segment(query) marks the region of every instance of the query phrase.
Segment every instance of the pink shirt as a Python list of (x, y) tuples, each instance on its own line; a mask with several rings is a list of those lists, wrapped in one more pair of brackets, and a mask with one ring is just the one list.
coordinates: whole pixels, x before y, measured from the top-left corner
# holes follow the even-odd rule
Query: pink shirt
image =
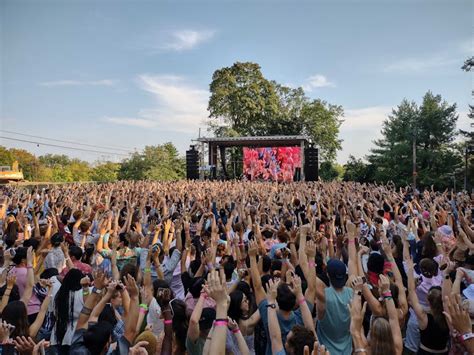
[[(189, 291), (185, 298), (185, 302), (187, 307), (187, 310), (191, 312), (193, 311), (199, 299), (200, 298), (193, 298), (191, 293)], [(216, 305), (215, 301), (211, 298), (209, 297), (204, 301), (203, 308), (214, 308), (215, 310)]]
[[(75, 267), (76, 268), (80, 270), (84, 275), (88, 274), (92, 274), (92, 267), (89, 265), (80, 261), (81, 260), (74, 260), (73, 263)], [(66, 267), (61, 271), (60, 276), (63, 277), (68, 273), (69, 269)]]
[[(22, 296), (26, 287), (27, 279), (27, 267), (15, 267), (10, 271), (10, 275), (16, 275), (16, 283), (18, 287), (19, 291), (20, 297)], [(41, 301), (37, 297), (33, 291), (32, 296), (29, 301), (27, 307), (27, 314), (30, 315), (38, 313), (40, 309), (41, 305)]]

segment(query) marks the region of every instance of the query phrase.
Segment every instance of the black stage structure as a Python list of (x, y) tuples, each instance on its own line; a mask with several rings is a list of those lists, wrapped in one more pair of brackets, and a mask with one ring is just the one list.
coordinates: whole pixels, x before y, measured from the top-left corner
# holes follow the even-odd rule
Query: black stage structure
[[(218, 155), (219, 151), (221, 158), (221, 165), (225, 176), (226, 174), (226, 164), (225, 157), (226, 148), (239, 147), (257, 148), (262, 147), (300, 147), (301, 155), (301, 164), (304, 169), (297, 169), (294, 180), (299, 181), (314, 181), (318, 180), (319, 170), (319, 150), (309, 141), (308, 137), (301, 135), (285, 136), (264, 136), (242, 137), (203, 137), (196, 140), (199, 144), (198, 150), (196, 150), (196, 145), (192, 145), (190, 149), (186, 152), (187, 174), (187, 178), (195, 180), (204, 177), (202, 172), (206, 166), (209, 168), (211, 179), (217, 179)], [(208, 164), (204, 165), (204, 156), (206, 145), (208, 154)]]

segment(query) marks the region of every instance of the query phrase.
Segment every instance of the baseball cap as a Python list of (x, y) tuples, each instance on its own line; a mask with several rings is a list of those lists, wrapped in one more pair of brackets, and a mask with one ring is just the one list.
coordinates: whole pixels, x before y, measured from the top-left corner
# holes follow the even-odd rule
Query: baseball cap
[(200, 320), (199, 321), (199, 326), (201, 330), (204, 330), (211, 329), (214, 321), (216, 318), (216, 313), (215, 309), (207, 307), (208, 308), (203, 308)]
[(327, 264), (327, 271), (330, 281), (331, 285), (336, 288), (342, 288), (345, 284), (347, 280), (347, 269), (345, 264), (339, 260), (335, 259), (330, 259)]

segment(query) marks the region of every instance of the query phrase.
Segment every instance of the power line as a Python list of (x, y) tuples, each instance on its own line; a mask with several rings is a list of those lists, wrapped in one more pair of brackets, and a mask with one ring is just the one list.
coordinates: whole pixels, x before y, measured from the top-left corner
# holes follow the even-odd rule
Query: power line
[(17, 141), (34, 144), (41, 145), (68, 149), (72, 150), (90, 152), (104, 154), (111, 155), (115, 155), (128, 156), (128, 154), (122, 153), (108, 152), (93, 150), (81, 148), (71, 147), (64, 146), (60, 145), (45, 143), (26, 140), (16, 138), (6, 137), (0, 136), (0, 139), (7, 139)]
[(22, 133), (5, 130), (0, 129), (0, 132), (8, 133), (12, 134), (25, 136), (27, 137), (43, 139), (55, 141), (63, 143), (65, 143), (84, 146), (96, 148), (107, 149), (116, 149), (129, 152), (129, 151), (133, 149), (123, 147), (103, 146), (92, 145), (90, 144), (73, 142), (51, 138), (44, 137)]

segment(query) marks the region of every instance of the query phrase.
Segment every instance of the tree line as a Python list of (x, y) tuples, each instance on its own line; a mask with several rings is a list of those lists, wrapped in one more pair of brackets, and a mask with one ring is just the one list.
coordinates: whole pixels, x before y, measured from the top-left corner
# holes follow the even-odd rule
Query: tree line
[[(441, 96), (428, 91), (419, 104), (413, 100), (405, 99), (393, 109), (382, 125), (382, 138), (374, 141), (374, 146), (363, 159), (350, 156), (345, 165), (336, 164), (336, 154), (341, 148), (339, 130), (344, 121), (344, 111), (342, 106), (317, 99), (309, 98), (301, 87), (296, 88), (283, 85), (265, 78), (258, 64), (249, 62), (236, 62), (232, 66), (220, 68), (214, 72), (210, 86), (208, 131), (217, 136), (305, 135), (320, 148), (320, 175), (323, 180), (338, 180), (385, 183), (390, 181), (399, 186), (410, 185), (413, 176), (412, 171), (413, 148), (415, 147), (417, 163), (416, 168), (418, 186), (442, 188), (451, 187), (456, 183), (461, 187), (464, 171), (463, 159), (466, 149), (474, 145), (472, 131), (459, 131), (456, 126), (459, 117), (456, 104), (448, 104)], [(140, 152), (136, 152), (119, 163), (103, 162), (92, 164), (76, 159), (71, 159), (65, 155), (47, 155), (36, 157), (25, 150), (0, 148), (0, 165), (10, 165), (14, 160), (18, 160), (26, 179), (37, 181), (66, 182), (73, 181), (113, 181), (122, 179), (137, 180), (177, 180), (185, 177), (185, 161), (171, 142), (155, 146), (147, 146)], [(240, 149), (229, 149), (227, 162), (242, 161), (242, 153)], [(474, 166), (473, 155), (469, 156), (468, 187), (474, 178)], [(474, 58), (469, 58), (461, 69), (469, 72), (474, 66)], [(469, 118), (474, 120), (474, 108), (470, 106)], [(242, 171), (233, 171), (229, 176), (239, 176)], [(371, 139), (368, 137), (356, 137), (353, 139)], [(230, 168), (241, 169), (238, 164)]]
[(111, 182), (119, 180), (178, 180), (185, 177), (185, 162), (171, 142), (154, 146), (147, 146), (140, 152), (135, 152), (119, 163), (108, 161), (97, 162), (92, 164), (78, 159), (74, 159), (62, 154), (48, 154), (37, 157), (24, 149), (6, 148), (0, 145), (0, 165), (6, 165), (11, 166), (14, 161), (18, 161), (26, 180), (42, 182), (67, 182), (84, 181)]

